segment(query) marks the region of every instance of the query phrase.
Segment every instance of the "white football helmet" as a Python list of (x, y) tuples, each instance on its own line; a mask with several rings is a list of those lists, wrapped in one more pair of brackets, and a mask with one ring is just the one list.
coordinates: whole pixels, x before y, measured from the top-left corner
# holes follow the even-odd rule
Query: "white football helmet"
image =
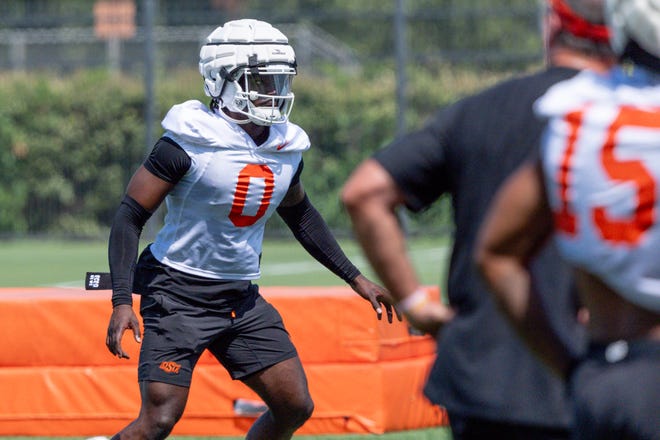
[(250, 19), (242, 19), (228, 22), (214, 30), (208, 37), (200, 52), (199, 70), (204, 79), (205, 91), (207, 95), (218, 100), (220, 107), (245, 115), (248, 119), (229, 118), (238, 123), (252, 122), (259, 125), (268, 125), (286, 122), (293, 106), (294, 95), (291, 91), (292, 78), (297, 74), (295, 54), (284, 34), (266, 22)]
[(623, 53), (627, 44), (630, 39), (634, 40), (641, 48), (653, 55), (660, 58), (660, 0), (606, 0), (605, 15), (611, 34), (611, 44), (614, 50), (619, 54)]

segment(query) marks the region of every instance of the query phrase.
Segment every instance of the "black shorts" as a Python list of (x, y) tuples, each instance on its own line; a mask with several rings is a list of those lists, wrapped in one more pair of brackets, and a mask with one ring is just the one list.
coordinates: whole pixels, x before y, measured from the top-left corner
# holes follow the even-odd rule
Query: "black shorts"
[[(189, 387), (191, 382), (192, 372), (201, 354), (207, 349), (221, 362), (233, 379), (241, 379), (280, 362), (297, 356), (297, 352), (285, 328), (280, 313), (259, 294), (258, 286), (249, 282), (215, 282), (188, 275), (162, 265), (147, 250), (141, 255), (136, 272), (136, 292), (141, 294), (140, 312), (143, 318), (144, 330), (140, 353), (138, 376), (138, 381), (154, 381)], [(199, 293), (196, 297), (192, 292)]]
[(594, 345), (590, 348), (588, 356), (577, 367), (570, 381), (571, 392), (575, 408), (575, 439), (584, 440), (588, 439), (601, 440), (616, 439), (639, 440), (660, 440), (660, 341), (641, 340), (626, 342), (620, 341), (606, 346)]

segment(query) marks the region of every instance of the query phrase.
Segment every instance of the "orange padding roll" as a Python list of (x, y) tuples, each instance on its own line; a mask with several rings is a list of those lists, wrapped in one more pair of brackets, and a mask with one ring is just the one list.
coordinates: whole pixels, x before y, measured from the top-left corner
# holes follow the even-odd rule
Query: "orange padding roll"
[[(139, 346), (127, 331), (123, 344), (131, 356), (131, 360), (121, 360), (112, 356), (105, 347), (106, 326), (111, 310), (109, 292), (89, 292), (79, 289), (30, 288), (26, 289), (0, 289), (0, 366), (0, 435), (84, 436), (113, 434), (137, 415), (139, 404), (136, 368)], [(377, 320), (371, 306), (349, 288), (343, 287), (261, 287), (262, 295), (279, 310), (303, 361), (315, 406), (313, 417), (297, 432), (301, 434), (377, 433), (447, 425), (446, 413), (423, 398), (421, 390), (435, 355), (435, 343), (429, 336), (411, 335), (405, 322), (392, 324)], [(244, 435), (255, 418), (241, 413), (233, 407), (236, 400), (259, 404), (257, 396), (240, 382), (235, 382), (208, 352), (202, 358), (195, 371), (186, 412), (173, 433), (177, 435)], [(432, 295), (438, 297), (438, 290), (430, 288)], [(135, 306), (136, 312), (140, 298), (136, 295)]]

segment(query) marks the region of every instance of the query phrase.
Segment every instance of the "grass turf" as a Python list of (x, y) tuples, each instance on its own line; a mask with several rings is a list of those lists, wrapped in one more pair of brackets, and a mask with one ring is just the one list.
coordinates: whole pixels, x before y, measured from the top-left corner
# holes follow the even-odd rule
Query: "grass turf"
[[(0, 265), (3, 269), (3, 275), (0, 279), (0, 287), (70, 286), (83, 287), (83, 274), (87, 271), (108, 271), (107, 241), (74, 241), (26, 239), (24, 240), (5, 240), (0, 243)], [(289, 240), (268, 240), (264, 242), (262, 262), (262, 277), (255, 282), (263, 286), (296, 286), (313, 285), (317, 286), (340, 285), (344, 282), (331, 273), (312, 258), (293, 238)], [(419, 272), (422, 283), (436, 285), (443, 280), (447, 250), (447, 239), (440, 237), (412, 239), (409, 248), (414, 263)], [(377, 279), (362, 256), (361, 252), (354, 240), (342, 240), (340, 244), (351, 260), (369, 277), (376, 281)]]

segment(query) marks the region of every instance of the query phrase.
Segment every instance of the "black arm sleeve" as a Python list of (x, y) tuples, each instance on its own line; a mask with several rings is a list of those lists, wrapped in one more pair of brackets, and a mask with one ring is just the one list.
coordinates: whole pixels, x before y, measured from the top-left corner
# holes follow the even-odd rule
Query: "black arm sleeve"
[(157, 142), (144, 163), (146, 169), (156, 176), (170, 183), (175, 184), (188, 172), (192, 162), (187, 153), (173, 140), (167, 137), (161, 137)]
[(305, 195), (304, 199), (298, 204), (287, 207), (278, 207), (277, 212), (291, 230), (296, 238), (302, 245), (307, 252), (323, 265), (346, 282), (350, 283), (361, 273), (349, 260), (341, 249), (324, 220)]
[(120, 205), (116, 214), (111, 228), (108, 251), (108, 255), (112, 281), (112, 301), (113, 307), (124, 304), (132, 305), (132, 290), (134, 270), (137, 258), (140, 237), (143, 227), (151, 214), (136, 201), (129, 196), (125, 196)]

